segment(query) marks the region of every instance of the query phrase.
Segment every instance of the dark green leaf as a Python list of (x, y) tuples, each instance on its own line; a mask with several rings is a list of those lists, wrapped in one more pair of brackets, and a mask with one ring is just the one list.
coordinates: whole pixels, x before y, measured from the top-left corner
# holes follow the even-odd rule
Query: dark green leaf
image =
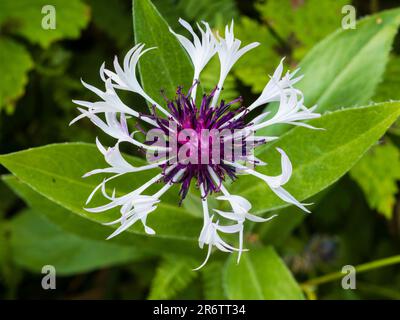
[(193, 68), (189, 59), (186, 53), (174, 35), (169, 31), (167, 22), (162, 17), (152, 3), (148, 0), (133, 0), (133, 20), (135, 40), (136, 43), (144, 43), (147, 48), (153, 47), (157, 47), (157, 49), (150, 51), (141, 58), (139, 62), (139, 67), (144, 90), (155, 100), (164, 105), (165, 101), (160, 92), (164, 88), (166, 96), (170, 98), (174, 97), (178, 86), (183, 86), (187, 91), (191, 85), (193, 74)]
[(290, 272), (271, 246), (266, 248), (255, 248), (243, 255), (239, 264), (236, 263), (236, 257), (232, 255), (228, 261), (224, 271), (224, 283), (227, 295), (229, 299), (253, 299), (258, 300), (303, 299), (303, 293)]
[(56, 268), (57, 274), (64, 275), (72, 274), (90, 271), (94, 269), (125, 263), (143, 258), (145, 256), (132, 246), (123, 246), (112, 243), (113, 242), (91, 240), (67, 233), (60, 228), (53, 224), (33, 210), (26, 210), (15, 218), (11, 224), (11, 245), (13, 257), (16, 264), (28, 269), (33, 272), (40, 273), (44, 265), (51, 265)]

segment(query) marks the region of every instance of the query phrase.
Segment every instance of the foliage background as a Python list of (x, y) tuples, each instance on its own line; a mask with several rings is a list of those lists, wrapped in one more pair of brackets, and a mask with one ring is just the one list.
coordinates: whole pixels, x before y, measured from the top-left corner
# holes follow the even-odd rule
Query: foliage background
[[(91, 99), (80, 83), (80, 79), (101, 87), (98, 70), (103, 61), (111, 65), (114, 55), (123, 56), (133, 43), (131, 0), (52, 0), (2, 0), (0, 6), (0, 71), (0, 155), (55, 142), (75, 141), (92, 142), (97, 133), (88, 121), (68, 128), (68, 123), (77, 114), (71, 99)], [(191, 272), (198, 259), (188, 256), (162, 256), (136, 251), (130, 246), (86, 238), (83, 234), (67, 232), (40, 214), (47, 204), (32, 196), (39, 205), (27, 205), (19, 196), (32, 190), (22, 190), (18, 196), (3, 182), (0, 186), (0, 298), (100, 299), (175, 298), (226, 298), (226, 281), (235, 283), (222, 257), (216, 259), (202, 272)], [(258, 243), (273, 244), (299, 283), (339, 270), (346, 264), (355, 265), (398, 254), (400, 247), (400, 202), (398, 189), (400, 177), (400, 129), (395, 123), (381, 140), (337, 183), (322, 193), (312, 213), (299, 226), (295, 223), (284, 232), (268, 232), (268, 224), (256, 230), (248, 238), (256, 247)], [(397, 6), (399, 1), (295, 0), (242, 1), (228, 0), (153, 0), (154, 4), (174, 29), (179, 30), (176, 18), (181, 17), (192, 22), (203, 20), (220, 29), (234, 18), (237, 37), (245, 42), (258, 41), (263, 44), (260, 48), (242, 58), (225, 85), (224, 96), (228, 99), (240, 94), (249, 102), (260, 93), (270, 74), (283, 55), (293, 70), (315, 44), (340, 27), (342, 6), (351, 3), (356, 6), (359, 17)], [(324, 299), (400, 299), (400, 269), (398, 265), (359, 274), (356, 290), (343, 290), (338, 280), (307, 289), (305, 297)], [(400, 41), (396, 36), (385, 74), (370, 101), (400, 100)], [(55, 32), (40, 29), (41, 14), (38, 8), (50, 3), (55, 5), (57, 12), (57, 28)], [(55, 264), (58, 270), (57, 291), (41, 290), (41, 267), (45, 264)], [(207, 90), (213, 87), (218, 65), (212, 65), (207, 69), (202, 84)], [(145, 109), (143, 102), (129, 96), (128, 101)], [(288, 221), (304, 219), (296, 212), (290, 214)], [(3, 180), (9, 185), (17, 182), (7, 175)], [(49, 207), (54, 214), (63, 208)], [(1, 173), (7, 174), (7, 169), (1, 168)], [(267, 251), (266, 256), (276, 253)]]

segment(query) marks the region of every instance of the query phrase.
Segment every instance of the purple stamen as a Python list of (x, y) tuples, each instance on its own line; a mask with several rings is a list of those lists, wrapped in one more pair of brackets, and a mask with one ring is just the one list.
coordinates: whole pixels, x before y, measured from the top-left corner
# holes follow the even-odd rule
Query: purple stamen
[[(198, 83), (196, 80), (186, 95), (182, 91), (182, 87), (177, 87), (176, 96), (174, 100), (170, 100), (165, 97), (169, 111), (176, 121), (177, 134), (185, 129), (191, 129), (199, 134), (204, 129), (222, 131), (222, 130), (229, 131), (232, 135), (235, 130), (239, 130), (245, 128), (244, 115), (237, 119), (231, 120), (243, 110), (242, 105), (234, 111), (230, 110), (230, 106), (242, 102), (241, 96), (227, 104), (222, 100), (219, 105), (211, 108), (211, 102), (217, 89), (216, 87), (209, 95), (204, 94), (201, 100), (199, 108), (195, 105), (193, 100), (190, 96), (193, 89)], [(175, 168), (164, 175), (164, 182), (181, 183), (180, 193), (181, 201), (187, 196), (192, 180), (196, 180), (196, 187), (203, 185), (206, 195), (220, 191), (220, 187), (226, 176), (233, 180), (237, 179), (236, 178), (235, 168), (223, 162), (225, 158), (224, 149), (224, 138), (219, 136), (220, 158), (217, 163), (211, 162), (207, 164), (182, 163), (178, 162)], [(170, 137), (171, 131), (169, 130), (170, 120), (158, 116), (153, 105), (151, 114), (151, 118), (156, 121), (166, 137)], [(209, 153), (209, 159), (213, 158), (209, 146), (213, 142), (213, 136), (210, 134), (208, 148), (202, 147), (201, 138), (197, 151), (199, 156), (203, 153)], [(209, 173), (208, 167), (212, 168), (220, 180), (220, 183), (216, 183)], [(184, 173), (178, 181), (172, 181), (172, 179), (181, 169), (185, 169)], [(240, 138), (239, 142), (242, 153), (246, 151), (246, 141)], [(184, 145), (187, 141), (178, 141), (178, 149)], [(164, 171), (170, 164), (161, 165)]]

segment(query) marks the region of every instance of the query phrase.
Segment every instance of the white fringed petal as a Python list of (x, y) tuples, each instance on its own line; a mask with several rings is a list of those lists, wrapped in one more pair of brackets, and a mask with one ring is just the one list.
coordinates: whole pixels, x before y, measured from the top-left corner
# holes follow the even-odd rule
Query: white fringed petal
[(120, 65), (116, 56), (114, 59), (113, 65), (116, 72), (106, 69), (104, 63), (100, 69), (103, 73), (102, 78), (105, 82), (112, 79), (112, 84), (114, 88), (131, 91), (140, 95), (145, 99), (152, 105), (153, 105), (165, 115), (168, 117), (171, 117), (170, 113), (162, 107), (149, 96), (143, 89), (139, 83), (136, 74), (136, 68), (140, 58), (147, 52), (156, 48), (148, 48), (144, 50), (144, 44), (139, 43), (129, 50), (127, 54), (125, 55), (123, 63), (123, 69)]
[(275, 115), (271, 119), (264, 121), (258, 123), (251, 126), (252, 130), (256, 131), (256, 130), (276, 124), (288, 124), (300, 126), (306, 126), (309, 128), (316, 129), (311, 126), (298, 121), (308, 120), (317, 118), (321, 116), (319, 113), (315, 113), (316, 106), (308, 109), (303, 104), (303, 99), (298, 100), (298, 96), (294, 91), (288, 96), (281, 96), (279, 107)]
[[(135, 117), (139, 117), (139, 113), (131, 108), (124, 104), (116, 93), (111, 83), (111, 79), (107, 79), (105, 83), (106, 90), (104, 92), (98, 89), (93, 86), (88, 84), (81, 80), (82, 83), (85, 87), (93, 92), (100, 97), (104, 101), (92, 102), (77, 100), (73, 100), (74, 103), (82, 107), (88, 108), (86, 111), (93, 114), (98, 113), (110, 113), (108, 112), (116, 113), (118, 112), (130, 115)], [(82, 114), (71, 121), (70, 124), (71, 125), (80, 119), (86, 116), (88, 114), (82, 112)], [(80, 110), (84, 109), (78, 108)]]
[[(180, 18), (179, 23), (186, 29), (190, 32), (193, 38), (193, 42), (181, 35), (176, 33), (170, 28), (170, 32), (174, 34), (177, 38), (188, 54), (191, 60), (194, 67), (194, 72), (193, 81), (198, 80), (201, 72), (216, 52), (216, 40), (214, 36), (208, 23), (204, 22), (205, 31), (198, 23), (197, 26), (201, 34), (201, 40), (197, 35), (192, 28), (189, 23), (184, 20)], [(192, 92), (192, 96), (195, 97), (195, 93)]]
[(284, 201), (294, 205), (298, 207), (307, 212), (311, 212), (305, 207), (305, 204), (301, 203), (295, 199), (291, 194), (281, 187), (290, 179), (292, 172), (292, 166), (290, 161), (285, 152), (281, 149), (277, 148), (278, 151), (281, 155), (281, 165), (282, 171), (280, 175), (274, 176), (269, 176), (258, 172), (254, 170), (242, 165), (238, 163), (233, 163), (226, 161), (223, 162), (231, 165), (245, 173), (250, 174), (264, 181), (275, 194)]
[(245, 54), (252, 49), (258, 46), (260, 44), (257, 42), (252, 43), (240, 48), (241, 41), (235, 38), (233, 30), (234, 24), (233, 19), (231, 25), (225, 27), (225, 33), (224, 37), (218, 37), (217, 52), (220, 62), (220, 75), (216, 91), (211, 104), (212, 107), (216, 105), (225, 80), (228, 74), (235, 63)]
[[(119, 228), (108, 237), (108, 239), (118, 235), (130, 227), (136, 222), (140, 220), (145, 228), (145, 232), (149, 234), (155, 234), (154, 230), (146, 225), (147, 216), (157, 208), (156, 204), (160, 202), (159, 198), (172, 186), (172, 182), (165, 185), (157, 192), (153, 195), (142, 195), (142, 193), (153, 184), (162, 178), (163, 174), (158, 174), (140, 187), (133, 191), (121, 197), (116, 197), (114, 192), (110, 197), (106, 192), (105, 187), (107, 180), (103, 181), (100, 185), (95, 188), (94, 193), (101, 187), (103, 195), (111, 201), (109, 203), (98, 207), (90, 208), (85, 208), (86, 211), (93, 213), (103, 212), (120, 206), (121, 217), (116, 220), (105, 224), (106, 225), (121, 224)], [(174, 177), (175, 181), (184, 173), (185, 169), (181, 169)], [(172, 171), (175, 166), (173, 165), (167, 169), (167, 172)], [(88, 200), (90, 201), (94, 194), (93, 191)]]
[(113, 147), (105, 148), (96, 137), (96, 144), (99, 150), (104, 156), (105, 160), (111, 167), (107, 168), (93, 170), (82, 176), (85, 178), (92, 175), (102, 173), (109, 173), (122, 174), (132, 172), (137, 172), (144, 171), (156, 168), (166, 163), (169, 159), (137, 167), (132, 165), (124, 159), (119, 149), (119, 142)]
[(295, 93), (299, 95), (302, 95), (301, 91), (293, 88), (294, 84), (295, 84), (303, 78), (303, 75), (295, 78), (293, 77), (298, 73), (299, 69), (296, 69), (293, 73), (287, 72), (282, 78), (283, 68), (283, 59), (282, 59), (270, 80), (267, 84), (263, 90), (261, 94), (249, 107), (249, 112), (259, 106), (264, 105), (268, 103), (276, 101), (280, 101), (282, 95), (291, 95)]
[(214, 246), (218, 249), (224, 252), (231, 252), (236, 251), (240, 252), (244, 250), (233, 247), (225, 242), (217, 232), (227, 233), (226, 234), (238, 233), (242, 234), (243, 227), (242, 224), (236, 223), (238, 224), (223, 226), (219, 225), (219, 221), (213, 222), (214, 215), (210, 217), (209, 212), (206, 196), (203, 185), (201, 184), (200, 189), (202, 197), (203, 217), (203, 227), (199, 236), (199, 247), (202, 248), (206, 245), (208, 245), (208, 248), (206, 257), (202, 264), (194, 270), (198, 270), (202, 268), (207, 262), (211, 254), (212, 248)]

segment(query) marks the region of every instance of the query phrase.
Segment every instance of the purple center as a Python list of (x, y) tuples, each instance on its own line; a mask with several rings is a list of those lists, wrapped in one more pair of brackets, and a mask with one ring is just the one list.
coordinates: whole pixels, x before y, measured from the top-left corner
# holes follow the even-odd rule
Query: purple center
[[(152, 118), (156, 121), (166, 137), (168, 147), (171, 134), (171, 122), (176, 126), (177, 144), (178, 153), (183, 151), (187, 157), (194, 157), (200, 159), (211, 159), (206, 163), (199, 161), (196, 163), (184, 163), (178, 161), (176, 167), (164, 175), (164, 182), (180, 183), (181, 187), (180, 191), (181, 201), (185, 198), (189, 189), (192, 179), (196, 180), (197, 186), (203, 185), (207, 195), (219, 191), (220, 186), (212, 178), (209, 172), (209, 167), (212, 168), (222, 182), (227, 174), (233, 181), (236, 177), (235, 168), (223, 162), (224, 159), (233, 162), (235, 156), (233, 152), (229, 156), (224, 153), (226, 141), (220, 133), (228, 133), (233, 134), (235, 130), (239, 130), (245, 128), (244, 119), (244, 114), (236, 119), (232, 118), (245, 109), (241, 106), (235, 110), (230, 110), (232, 104), (243, 102), (240, 97), (226, 104), (223, 100), (219, 104), (211, 108), (211, 103), (216, 90), (215, 88), (209, 95), (203, 94), (199, 109), (195, 104), (192, 98), (190, 97), (191, 89), (187, 95), (182, 93), (182, 88), (178, 86), (176, 100), (170, 100), (166, 99), (168, 108), (172, 116), (176, 120), (162, 118), (157, 115), (153, 107)], [(178, 181), (171, 180), (181, 169), (185, 169), (184, 173)], [(219, 148), (218, 159), (215, 159), (215, 154), (213, 154), (213, 147), (217, 144)], [(244, 140), (240, 140), (240, 149), (244, 152), (246, 144)], [(164, 170), (168, 168), (171, 164), (161, 165)], [(208, 137), (201, 134), (205, 131), (209, 132)], [(235, 140), (234, 144), (237, 144), (237, 140)], [(190, 138), (186, 132), (189, 132)]]

